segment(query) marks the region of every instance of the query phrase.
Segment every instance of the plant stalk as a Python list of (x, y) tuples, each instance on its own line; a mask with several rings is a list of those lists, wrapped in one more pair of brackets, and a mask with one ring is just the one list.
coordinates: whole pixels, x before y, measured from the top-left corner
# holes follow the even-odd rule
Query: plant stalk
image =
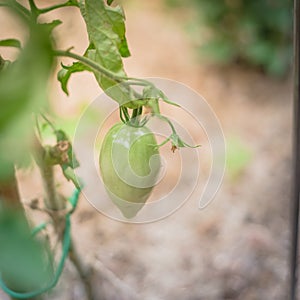
[[(47, 158), (45, 147), (44, 149), (36, 137), (35, 146), (35, 156), (38, 166), (40, 170), (46, 195), (44, 200), (47, 207), (53, 211), (53, 218), (55, 230), (60, 237), (62, 237), (61, 231), (62, 229), (61, 227), (63, 223), (62, 216), (58, 213), (65, 208), (65, 204), (63, 200), (64, 199), (60, 199), (55, 186), (54, 174), (52, 165), (47, 164)], [(88, 269), (83, 262), (78, 254), (72, 240), (70, 249), (68, 254), (71, 261), (75, 267), (84, 286), (85, 290), (88, 300), (93, 300), (92, 293), (92, 288), (90, 284), (88, 279), (89, 275)]]
[(11, 174), (12, 174), (9, 179), (3, 180), (0, 181), (0, 196), (1, 200), (5, 205), (15, 207), (13, 208), (23, 209), (20, 198), (17, 182), (15, 174), (14, 166), (12, 164), (11, 167)]
[(121, 83), (124, 81), (134, 81), (132, 85), (150, 86), (154, 85), (150, 82), (146, 80), (137, 78), (130, 77), (117, 75), (107, 69), (96, 63), (92, 60), (88, 58), (69, 51), (57, 50), (55, 50), (54, 53), (55, 56), (68, 57), (73, 58), (81, 62), (87, 66), (111, 79), (117, 83)]
[[(75, 267), (76, 268), (81, 280), (84, 285), (88, 300), (95, 300), (93, 294), (92, 287), (90, 283), (90, 280), (92, 269), (85, 264), (82, 260), (75, 247), (74, 243), (72, 239), (69, 254), (69, 258)], [(100, 300), (102, 299), (98, 299), (96, 300)]]

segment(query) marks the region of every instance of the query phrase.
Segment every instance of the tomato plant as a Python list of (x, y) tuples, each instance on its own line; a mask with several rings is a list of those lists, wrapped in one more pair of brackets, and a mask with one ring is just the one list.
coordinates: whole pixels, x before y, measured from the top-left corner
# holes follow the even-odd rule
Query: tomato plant
[[(12, 297), (22, 299), (34, 297), (52, 289), (57, 283), (68, 255), (83, 280), (88, 298), (93, 300), (93, 289), (86, 277), (84, 263), (76, 253), (75, 246), (70, 236), (71, 215), (75, 211), (80, 192), (84, 184), (75, 176), (74, 169), (80, 165), (73, 152), (72, 143), (62, 128), (58, 128), (49, 111), (48, 94), (48, 85), (57, 64), (61, 65), (57, 78), (64, 92), (69, 95), (68, 82), (73, 73), (87, 71), (93, 74), (99, 86), (110, 98), (118, 103), (121, 122), (111, 128), (104, 140), (100, 156), (100, 168), (105, 185), (112, 200), (127, 218), (133, 217), (142, 207), (151, 193), (160, 169), (158, 148), (170, 141), (174, 152), (176, 148), (189, 146), (180, 139), (171, 121), (160, 113), (159, 101), (163, 101), (171, 105), (178, 105), (168, 99), (166, 95), (152, 83), (146, 80), (127, 76), (123, 64), (123, 58), (130, 56), (125, 33), (125, 17), (123, 9), (118, 5), (113, 5), (113, 0), (71, 0), (46, 7), (39, 8), (34, 0), (23, 1), (11, 0), (0, 0), (0, 8), (7, 8), (6, 12), (13, 14), (27, 31), (24, 44), (11, 37), (0, 41), (0, 46), (17, 48), (19, 53), (15, 61), (9, 61), (0, 55), (0, 166), (0, 252), (7, 254), (6, 265), (0, 259), (0, 286)], [(46, 212), (48, 216), (47, 221), (32, 229), (32, 234), (25, 233), (20, 235), (18, 229), (17, 218), (11, 218), (9, 222), (4, 222), (8, 211), (15, 210), (25, 218), (24, 212), (17, 187), (15, 168), (22, 168), (34, 162), (39, 169), (43, 183), (44, 195), (42, 204), (35, 200), (30, 203), (30, 209)], [(53, 30), (61, 24), (62, 20), (43, 21), (42, 15), (64, 7), (76, 7), (80, 12), (85, 22), (89, 42), (83, 54), (77, 54), (72, 49), (72, 45), (67, 49), (58, 49)], [(35, 253), (38, 261), (34, 270), (36, 281), (28, 280), (28, 284), (21, 284), (29, 261), (21, 261), (15, 268), (8, 263), (19, 257), (12, 257), (11, 247), (18, 247), (21, 242)], [(44, 267), (54, 272), (44, 272), (39, 264), (43, 261), (41, 251), (48, 257), (51, 246), (40, 232), (52, 224), (61, 242), (61, 257), (58, 263), (50, 257)], [(162, 144), (157, 145), (154, 134), (146, 127), (147, 121), (154, 115), (170, 125), (170, 134)], [(54, 166), (60, 166), (65, 179), (74, 183), (75, 191), (69, 199), (57, 192), (54, 174)], [(43, 129), (46, 125), (51, 129), (56, 141), (49, 145), (43, 140)], [(64, 64), (62, 57), (72, 58), (74, 62), (70, 65)], [(7, 231), (17, 234), (15, 240), (6, 234)], [(145, 115), (145, 109), (151, 113)], [(39, 246), (47, 243), (47, 247)]]

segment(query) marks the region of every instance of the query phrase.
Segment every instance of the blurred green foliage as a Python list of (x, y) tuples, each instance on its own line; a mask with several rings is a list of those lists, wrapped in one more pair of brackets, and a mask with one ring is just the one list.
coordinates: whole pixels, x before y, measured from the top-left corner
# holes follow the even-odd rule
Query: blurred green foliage
[(230, 137), (226, 140), (226, 153), (227, 151), (226, 160), (226, 172), (228, 176), (230, 181), (234, 182), (235, 181), (241, 176), (243, 172), (249, 164), (252, 158), (252, 153), (251, 151), (244, 143), (240, 138), (234, 136)]
[(236, 62), (240, 62), (260, 68), (269, 75), (278, 76), (282, 76), (288, 71), (291, 64), (292, 56), (292, 46), (293, 0), (192, 0), (188, 2), (181, 0), (166, 0), (169, 5), (176, 6), (183, 6), (187, 9), (192, 9), (196, 15), (189, 27), (192, 30), (193, 38), (199, 46), (201, 56), (214, 62), (225, 64)]
[(0, 261), (1, 277), (9, 287), (19, 292), (26, 292), (34, 290), (38, 288), (44, 287), (46, 283), (52, 279), (52, 271), (49, 267), (49, 262), (46, 253), (49, 253), (47, 249), (46, 243), (33, 238), (27, 222), (24, 216), (23, 212), (4, 207), (0, 207)]
[(41, 108), (46, 106), (47, 100), (47, 91), (48, 79), (52, 71), (52, 67), (54, 60), (52, 52), (52, 41), (50, 37), (51, 31), (58, 23), (54, 22), (50, 24), (35, 24), (31, 22), (23, 20), (24, 26), (28, 27), (30, 34), (16, 61), (12, 62), (0, 58), (0, 137), (0, 180), (8, 178), (14, 170), (10, 167), (13, 164), (21, 165), (29, 160), (29, 148), (31, 147), (33, 130), (32, 114), (39, 111)]

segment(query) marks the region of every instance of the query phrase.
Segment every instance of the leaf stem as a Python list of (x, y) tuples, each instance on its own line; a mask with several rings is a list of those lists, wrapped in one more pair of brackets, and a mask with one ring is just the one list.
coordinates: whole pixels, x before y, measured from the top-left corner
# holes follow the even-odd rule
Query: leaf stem
[(91, 300), (94, 299), (93, 292), (92, 284), (91, 282), (92, 268), (83, 261), (76, 248), (72, 239), (71, 238), (71, 243), (69, 253), (69, 258), (75, 267), (78, 273), (86, 291), (87, 299)]
[(123, 116), (122, 108), (120, 106), (119, 108), (119, 115), (121, 120), (124, 124), (128, 122), (127, 121), (126, 122)]
[(134, 81), (130, 84), (136, 85), (149, 86), (153, 86), (153, 84), (147, 80), (131, 77), (117, 75), (100, 65), (96, 63), (92, 60), (88, 58), (69, 51), (59, 50), (55, 50), (54, 53), (55, 56), (68, 57), (73, 58), (81, 62), (87, 66), (90, 67), (96, 71), (101, 73), (107, 77), (118, 83), (123, 83), (123, 81)]
[(7, 7), (15, 9), (27, 20), (29, 19), (31, 14), (29, 10), (16, 1), (2, 1), (4, 2), (0, 2), (0, 7)]
[(39, 15), (39, 10), (36, 5), (34, 1), (35, 0), (29, 0), (29, 3), (31, 11), (32, 16), (34, 19), (35, 21)]
[(130, 118), (130, 115), (129, 115), (127, 107), (122, 106), (122, 110), (126, 120), (128, 122)]
[(39, 10), (39, 14), (42, 14), (47, 13), (56, 9), (57, 9), (70, 6), (79, 7), (78, 3), (75, 1), (67, 1), (67, 2), (59, 4), (54, 5), (46, 8), (40, 9)]
[(138, 109), (133, 109), (133, 110), (132, 114), (131, 119), (135, 119), (138, 115)]
[(155, 114), (157, 117), (164, 121), (168, 123), (171, 128), (173, 134), (177, 134), (177, 133), (173, 124), (172, 123), (167, 117), (160, 114)]
[(96, 63), (88, 58), (68, 51), (56, 50), (55, 52), (54, 50), (54, 55), (57, 56), (68, 57), (73, 58), (81, 62), (87, 66), (90, 67), (96, 71), (102, 73), (102, 74), (118, 83), (122, 82), (122, 80), (126, 79), (127, 81), (127, 77), (120, 76), (116, 75), (107, 69)]

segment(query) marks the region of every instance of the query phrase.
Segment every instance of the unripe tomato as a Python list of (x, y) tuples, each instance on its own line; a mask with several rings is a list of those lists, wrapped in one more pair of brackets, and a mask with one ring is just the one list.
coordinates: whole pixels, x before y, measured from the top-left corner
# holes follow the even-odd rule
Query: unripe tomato
[(104, 139), (100, 153), (99, 161), (102, 178), (109, 196), (114, 203), (121, 211), (126, 218), (133, 218), (143, 206), (150, 195), (152, 190), (155, 185), (161, 166), (160, 159), (155, 136), (147, 127), (134, 127), (121, 123), (117, 123), (109, 130)]

